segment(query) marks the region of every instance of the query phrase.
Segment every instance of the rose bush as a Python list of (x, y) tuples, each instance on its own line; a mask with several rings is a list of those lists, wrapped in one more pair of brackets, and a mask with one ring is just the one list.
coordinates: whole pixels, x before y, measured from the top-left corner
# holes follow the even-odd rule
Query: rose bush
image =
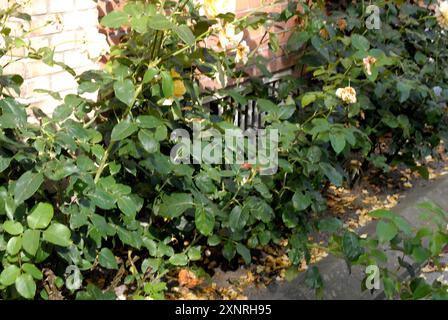
[[(399, 160), (425, 174), (424, 167), (417, 163), (438, 145), (446, 130), (442, 103), (447, 93), (445, 67), (446, 47), (445, 36), (437, 22), (442, 17), (414, 4), (386, 4), (381, 13), (383, 32), (365, 29), (363, 4), (351, 4), (345, 12), (333, 8), (331, 17), (322, 5), (291, 1), (284, 11), (267, 13), (261, 10), (238, 18), (217, 1), (194, 2), (184, 0), (176, 2), (131, 1), (121, 10), (111, 12), (100, 22), (108, 28), (126, 28), (127, 34), (120, 44), (111, 49), (104, 70), (86, 72), (79, 76), (79, 94), (66, 96), (51, 116), (39, 115), (39, 125), (28, 124), (24, 106), (7, 91), (11, 88), (18, 90), (21, 80), (18, 76), (2, 76), (0, 167), (0, 289), (4, 298), (14, 297), (53, 299), (53, 291), (43, 279), (43, 271), (64, 297), (84, 299), (115, 298), (114, 285), (126, 283), (131, 298), (162, 298), (166, 287), (164, 276), (174, 268), (200, 263), (206, 251), (218, 260), (221, 256), (230, 261), (251, 262), (252, 250), (288, 239), (288, 255), (293, 266), (310, 259), (309, 233), (316, 231), (334, 232), (342, 238), (343, 254), (350, 254), (349, 261), (355, 264), (363, 252), (358, 235), (344, 228), (338, 219), (321, 219), (320, 214), (325, 208), (324, 193), (329, 184), (341, 185), (357, 176), (344, 163), (371, 164), (386, 169)], [(194, 123), (221, 133), (226, 129), (241, 130), (233, 124), (234, 109), (246, 105), (254, 100), (263, 115), (265, 130), (279, 130), (278, 171), (271, 175), (261, 175), (262, 163), (242, 164), (172, 163), (170, 156), (175, 142), (169, 137), (177, 128), (190, 132)], [(279, 50), (273, 26), (296, 18), (298, 23), (290, 38), (287, 49), (298, 56), (297, 70), (301, 77), (286, 76), (273, 90), (245, 73), (245, 64), (252, 64), (266, 76), (271, 76), (262, 57), (251, 51), (241, 36), (246, 28), (263, 28), (268, 35), (271, 50)], [(213, 79), (225, 87), (215, 92), (205, 92), (199, 87), (202, 76)], [(222, 114), (212, 114), (204, 106), (205, 98), (213, 94), (223, 109)], [(94, 279), (99, 273), (112, 283), (99, 289), (93, 283), (83, 287), (83, 278)], [(29, 55), (53, 65), (52, 50), (42, 49)], [(308, 282), (321, 291), (322, 285), (314, 268), (310, 268)], [(9, 46), (21, 45), (24, 41), (10, 41), (7, 26), (2, 26), (2, 35)], [(11, 7), (1, 15), (17, 15), (17, 7)], [(99, 97), (95, 101), (85, 98), (84, 93), (96, 93)], [(380, 144), (388, 137), (387, 149)], [(228, 82), (237, 84), (226, 88)]]

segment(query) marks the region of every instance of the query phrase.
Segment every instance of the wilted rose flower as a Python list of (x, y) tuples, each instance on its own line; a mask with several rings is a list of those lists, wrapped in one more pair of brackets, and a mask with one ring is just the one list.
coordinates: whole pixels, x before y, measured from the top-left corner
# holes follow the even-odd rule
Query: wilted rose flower
[(448, 1), (442, 1), (437, 8), (436, 6), (435, 15), (437, 20), (441, 28), (446, 29), (448, 30)]
[(51, 15), (47, 21), (47, 24), (50, 25), (54, 26), (57, 31), (62, 31), (64, 28), (64, 24), (62, 16), (59, 14), (55, 14), (57, 15), (52, 16)]
[(322, 28), (319, 32), (320, 37), (325, 40), (328, 40), (330, 36), (326, 28)]
[(242, 40), (244, 35), (243, 32), (236, 33), (235, 30), (235, 25), (229, 23), (225, 23), (224, 28), (219, 22), (218, 29), (219, 47), (224, 50), (236, 47)]
[(346, 29), (347, 25), (347, 23), (345, 19), (341, 18), (337, 21), (337, 24), (340, 31), (344, 31)]
[(238, 46), (236, 51), (236, 55), (235, 62), (237, 63), (241, 62), (245, 65), (248, 61), (248, 55), (250, 51), (250, 49), (246, 42), (247, 41), (242, 41)]
[(336, 96), (338, 97), (344, 102), (348, 104), (353, 104), (357, 102), (356, 90), (352, 87), (348, 86), (349, 87), (342, 88), (338, 88), (336, 92)]
[(366, 71), (366, 72), (369, 76), (372, 75), (371, 68), (371, 66), (375, 64), (377, 60), (377, 59), (371, 56), (368, 56), (363, 59), (363, 61), (364, 67)]

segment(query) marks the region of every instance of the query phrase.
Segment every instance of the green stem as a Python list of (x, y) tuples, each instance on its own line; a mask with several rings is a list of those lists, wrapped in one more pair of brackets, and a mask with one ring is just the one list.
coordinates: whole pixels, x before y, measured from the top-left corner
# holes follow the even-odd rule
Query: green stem
[[(111, 141), (103, 156), (99, 167), (95, 175), (94, 182), (96, 184), (97, 184), (107, 164), (108, 159), (112, 150), (115, 145), (116, 141)], [(142, 90), (142, 84), (140, 84), (137, 88), (132, 102), (127, 109), (123, 115), (121, 119), (122, 122), (129, 114), (130, 113), (135, 102)]]

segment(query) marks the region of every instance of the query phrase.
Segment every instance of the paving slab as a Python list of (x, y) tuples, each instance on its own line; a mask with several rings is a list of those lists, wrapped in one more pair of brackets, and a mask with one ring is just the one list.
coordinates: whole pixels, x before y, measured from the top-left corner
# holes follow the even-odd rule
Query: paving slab
[[(362, 292), (361, 287), (361, 282), (365, 275), (365, 271), (360, 266), (353, 266), (350, 273), (344, 260), (332, 255), (329, 255), (316, 264), (320, 272), (324, 282), (324, 294), (323, 299), (334, 300), (362, 300), (385, 299), (383, 289), (377, 290), (372, 294), (369, 290)], [(422, 212), (417, 206), (418, 204), (429, 200), (442, 208), (448, 211), (448, 176), (443, 176), (435, 180), (431, 181), (427, 185), (417, 187), (406, 195), (399, 201), (398, 205), (390, 210), (406, 219), (413, 226), (419, 228), (423, 226), (428, 225), (428, 221), (423, 221), (419, 218)], [(245, 293), (250, 300), (306, 300), (315, 299), (314, 291), (308, 288), (304, 282), (305, 274), (303, 273), (291, 281), (275, 281), (266, 288), (248, 288)], [(390, 250), (384, 250), (388, 257), (388, 268), (398, 268), (398, 252)], [(372, 234), (375, 230), (377, 221), (373, 221), (358, 230), (359, 234), (367, 233)], [(402, 272), (400, 275), (405, 279), (407, 272), (401, 268)], [(421, 267), (414, 264), (415, 267)]]

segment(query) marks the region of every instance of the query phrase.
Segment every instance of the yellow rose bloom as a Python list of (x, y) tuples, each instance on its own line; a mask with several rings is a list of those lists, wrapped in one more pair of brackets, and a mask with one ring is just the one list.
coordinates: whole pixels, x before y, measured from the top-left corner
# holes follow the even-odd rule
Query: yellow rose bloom
[(174, 88), (174, 95), (176, 98), (180, 98), (184, 96), (186, 92), (186, 88), (182, 79), (179, 73), (174, 70), (176, 69), (171, 69), (171, 77), (173, 78)]
[(448, 30), (448, 1), (442, 1), (436, 9), (436, 11), (435, 15), (438, 22), (441, 28)]

